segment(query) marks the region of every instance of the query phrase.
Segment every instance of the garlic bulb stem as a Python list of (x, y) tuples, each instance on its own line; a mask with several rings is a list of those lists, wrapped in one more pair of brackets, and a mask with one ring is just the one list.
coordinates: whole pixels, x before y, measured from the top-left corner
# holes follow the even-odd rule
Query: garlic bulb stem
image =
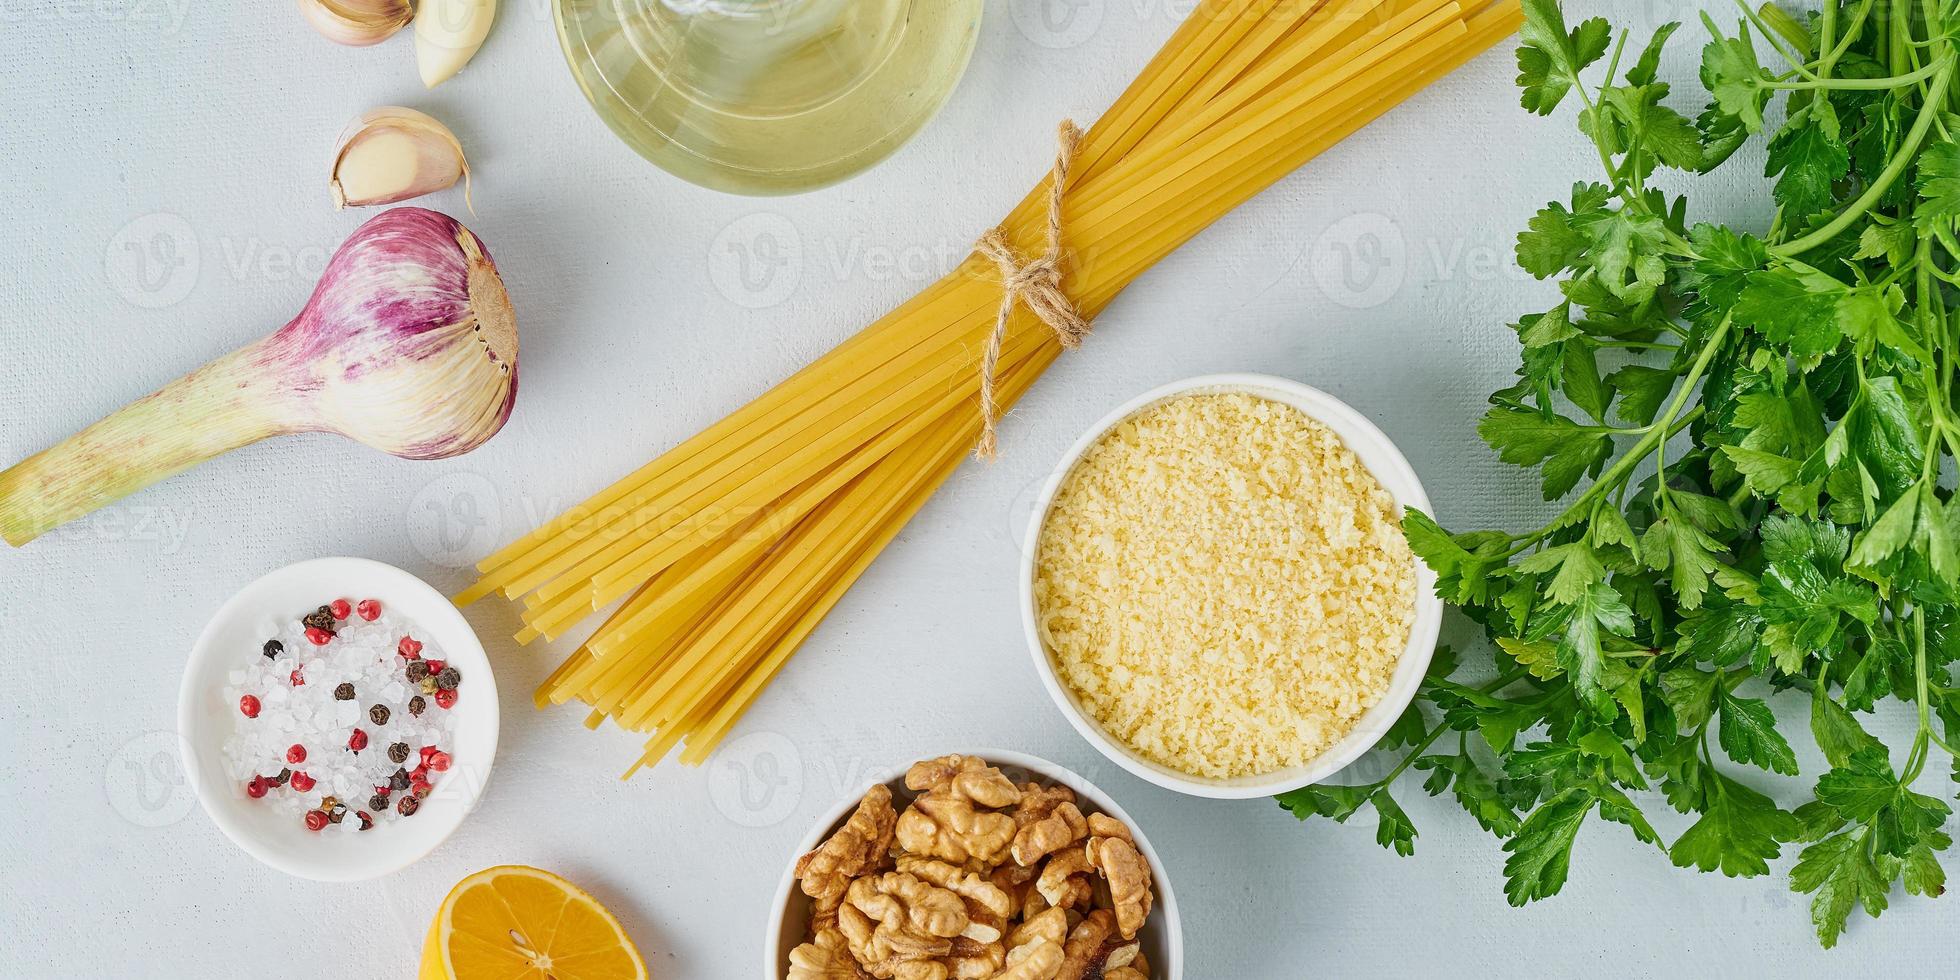
[(258, 365), (266, 356), (264, 340), (224, 356), (91, 425), (73, 437), (0, 473), (0, 537), (18, 547), (52, 528), (96, 510), (146, 486), (220, 454), (272, 436), (302, 429), (288, 420), (286, 399)]
[(457, 74), (481, 48), (495, 18), (497, 5), (496, 0), (422, 0), (414, 18), (418, 68), (426, 87), (432, 88)]
[(410, 23), (415, 14), (409, 0), (297, 0), (302, 14), (316, 31), (336, 43), (353, 46), (372, 45), (388, 38)]

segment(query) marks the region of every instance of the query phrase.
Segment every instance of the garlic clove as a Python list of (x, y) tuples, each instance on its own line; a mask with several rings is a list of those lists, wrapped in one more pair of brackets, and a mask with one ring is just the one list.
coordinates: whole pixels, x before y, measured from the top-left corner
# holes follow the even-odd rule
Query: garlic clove
[(414, 18), (418, 69), (426, 87), (432, 88), (458, 73), (480, 48), (486, 38), (496, 14), (496, 0), (422, 0)]
[(331, 40), (344, 45), (363, 46), (375, 44), (391, 36), (412, 21), (415, 12), (409, 0), (298, 0), (298, 5), (304, 17), (316, 31)]
[(337, 144), (330, 186), (337, 209), (394, 204), (453, 186), (460, 179), (467, 181), (469, 168), (458, 139), (439, 120), (418, 111), (398, 106), (385, 106), (365, 112), (344, 129)]

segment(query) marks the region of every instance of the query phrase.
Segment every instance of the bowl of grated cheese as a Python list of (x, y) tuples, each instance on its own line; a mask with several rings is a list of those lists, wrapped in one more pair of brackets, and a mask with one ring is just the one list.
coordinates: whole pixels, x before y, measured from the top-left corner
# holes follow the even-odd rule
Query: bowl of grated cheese
[(1024, 627), (1038, 674), (1052, 699), (1081, 735), (1112, 761), (1158, 786), (1205, 798), (1244, 799), (1273, 795), (1329, 779), (1377, 743), (1412, 701), (1433, 656), (1442, 614), (1433, 572), (1412, 554), (1400, 528), (1403, 511), (1431, 507), (1415, 472), (1392, 442), (1366, 417), (1329, 394), (1290, 380), (1254, 373), (1190, 378), (1149, 391), (1116, 409), (1082, 436), (1042, 487), (1027, 530), (1020, 584)]

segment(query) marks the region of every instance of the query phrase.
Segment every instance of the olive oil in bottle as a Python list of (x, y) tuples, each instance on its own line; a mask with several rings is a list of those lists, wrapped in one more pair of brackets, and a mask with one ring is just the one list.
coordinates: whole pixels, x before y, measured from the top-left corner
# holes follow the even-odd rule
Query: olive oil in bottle
[(923, 126), (951, 93), (972, 53), (985, 0), (555, 0), (560, 39), (581, 88), (605, 122), (630, 146), (663, 169), (702, 186), (743, 194), (786, 194), (812, 189), (844, 179), (877, 163)]

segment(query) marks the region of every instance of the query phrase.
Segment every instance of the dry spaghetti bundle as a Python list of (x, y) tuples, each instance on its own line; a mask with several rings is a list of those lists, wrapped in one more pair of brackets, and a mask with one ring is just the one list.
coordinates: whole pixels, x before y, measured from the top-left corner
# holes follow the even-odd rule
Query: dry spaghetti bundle
[(960, 267), (755, 401), (480, 563), (481, 580), (457, 599), (464, 604), (494, 593), (524, 600), (522, 642), (559, 636), (602, 608), (620, 604), (536, 692), (539, 706), (576, 700), (590, 705), (589, 728), (607, 720), (652, 736), (630, 772), (666, 756), (685, 739), (682, 762), (700, 763), (842, 595), (967, 454), (990, 438), (994, 411), (1011, 405), (1129, 282), (1223, 214), (1517, 28), (1518, 0), (1324, 0), (1204, 0), (1110, 110), (1083, 135), (1066, 128), (1057, 167)]

